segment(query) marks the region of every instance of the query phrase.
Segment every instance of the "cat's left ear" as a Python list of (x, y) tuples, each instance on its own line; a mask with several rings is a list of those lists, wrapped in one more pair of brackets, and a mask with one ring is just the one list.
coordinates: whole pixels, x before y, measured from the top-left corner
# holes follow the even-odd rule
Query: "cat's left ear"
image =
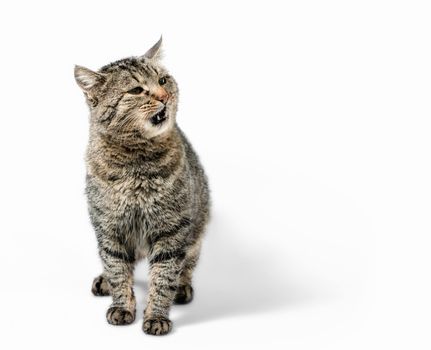
[(82, 90), (87, 93), (94, 89), (97, 86), (105, 82), (105, 77), (101, 74), (84, 67), (76, 65), (74, 69), (75, 80)]
[(162, 36), (161, 36), (157, 43), (152, 46), (144, 55), (143, 57), (144, 57), (148, 59), (160, 60), (162, 57), (162, 52), (161, 48), (162, 42)]

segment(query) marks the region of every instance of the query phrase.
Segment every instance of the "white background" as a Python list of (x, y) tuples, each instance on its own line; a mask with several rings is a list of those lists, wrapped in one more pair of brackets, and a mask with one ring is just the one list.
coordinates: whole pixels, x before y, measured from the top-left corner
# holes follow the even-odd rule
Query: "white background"
[[(27, 1), (3, 2), (0, 6), (1, 171), (0, 348), (71, 348), (124, 349), (129, 346), (148, 349), (265, 346), (270, 349), (430, 349), (430, 284), (431, 137), (430, 101), (431, 91), (430, 9), (428, 1), (215, 1), (173, 1), (69, 2)], [(73, 77), (74, 63), (94, 69), (119, 58), (143, 54), (160, 36), (164, 35), (165, 63), (180, 84), (181, 96), (178, 121), (200, 155), (210, 178), (214, 210), (195, 279), (196, 298), (190, 306), (174, 306), (171, 315), (175, 328), (169, 336), (158, 338), (144, 335), (141, 328), (147, 281), (145, 263), (136, 270), (137, 320), (128, 327), (109, 326), (104, 317), (110, 298), (96, 298), (89, 293), (92, 280), (101, 270), (94, 235), (88, 219), (84, 191), (84, 156), (88, 132), (88, 110)]]

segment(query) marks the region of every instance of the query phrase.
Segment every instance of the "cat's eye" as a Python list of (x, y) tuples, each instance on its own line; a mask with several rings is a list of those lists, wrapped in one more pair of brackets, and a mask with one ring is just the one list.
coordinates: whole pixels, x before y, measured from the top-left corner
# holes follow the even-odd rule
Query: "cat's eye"
[(166, 78), (165, 77), (161, 77), (158, 82), (159, 82), (160, 85), (162, 85), (166, 84)]
[(137, 95), (143, 92), (145, 90), (141, 87), (139, 86), (137, 87), (136, 87), (128, 91), (129, 94), (133, 94)]

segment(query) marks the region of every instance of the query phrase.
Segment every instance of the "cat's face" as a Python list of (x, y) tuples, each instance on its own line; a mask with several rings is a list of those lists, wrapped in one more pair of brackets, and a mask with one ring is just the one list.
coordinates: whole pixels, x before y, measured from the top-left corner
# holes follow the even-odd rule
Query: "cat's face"
[(141, 139), (149, 139), (167, 132), (174, 126), (178, 99), (178, 90), (176, 82), (159, 62), (161, 39), (144, 56), (128, 58), (117, 61), (101, 68), (97, 73), (86, 68), (78, 66), (75, 67), (75, 79), (84, 92), (91, 111), (91, 122), (98, 132), (107, 135), (124, 143), (139, 141)]

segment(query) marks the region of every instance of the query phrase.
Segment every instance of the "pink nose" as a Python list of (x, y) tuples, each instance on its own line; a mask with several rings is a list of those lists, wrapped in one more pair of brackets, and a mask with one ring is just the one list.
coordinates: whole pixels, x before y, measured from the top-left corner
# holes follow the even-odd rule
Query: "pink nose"
[(161, 87), (158, 87), (157, 89), (153, 91), (153, 98), (154, 98), (159, 101), (165, 103), (168, 101), (169, 95), (166, 91), (166, 90)]

